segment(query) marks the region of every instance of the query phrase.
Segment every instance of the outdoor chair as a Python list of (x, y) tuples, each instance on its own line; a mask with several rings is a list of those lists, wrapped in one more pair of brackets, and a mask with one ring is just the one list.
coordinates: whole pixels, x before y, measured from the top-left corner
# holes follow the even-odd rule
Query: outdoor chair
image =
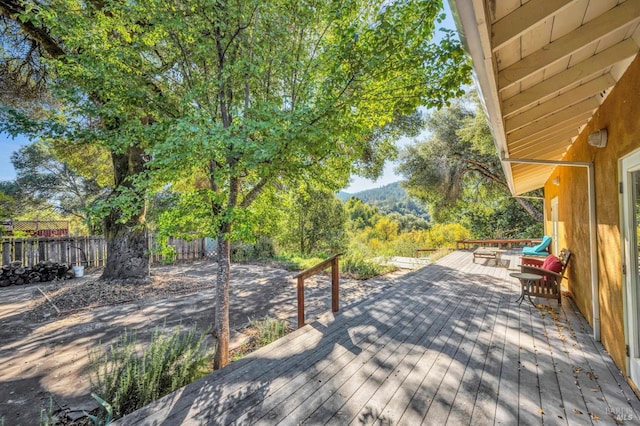
[(526, 292), (529, 296), (533, 296), (553, 299), (557, 299), (558, 303), (561, 304), (561, 284), (567, 266), (571, 257), (571, 252), (567, 249), (562, 249), (560, 255), (557, 257), (550, 253), (540, 266), (534, 266), (532, 261), (538, 261), (534, 259), (523, 257), (523, 262), (521, 266), (521, 272), (535, 274), (543, 277), (539, 280), (531, 282)]
[(551, 236), (544, 236), (541, 243), (535, 246), (531, 247), (524, 247), (522, 251), (522, 255), (544, 256), (548, 255), (548, 248), (552, 240)]

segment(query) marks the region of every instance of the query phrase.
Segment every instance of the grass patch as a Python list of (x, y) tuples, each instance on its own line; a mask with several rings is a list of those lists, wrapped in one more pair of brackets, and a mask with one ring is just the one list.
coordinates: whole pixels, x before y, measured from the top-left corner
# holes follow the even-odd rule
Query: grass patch
[(266, 317), (261, 320), (250, 320), (250, 325), (246, 332), (251, 336), (248, 342), (236, 349), (231, 351), (231, 357), (232, 361), (236, 361), (250, 353), (279, 339), (294, 330), (288, 326), (287, 321)]
[[(114, 418), (119, 418), (136, 410), (188, 384), (212, 371), (212, 351), (208, 349), (205, 340), (207, 332), (197, 335), (195, 328), (183, 335), (178, 329), (169, 336), (164, 327), (154, 329), (149, 346), (138, 351), (136, 334), (125, 331), (116, 344), (112, 345), (103, 353), (99, 349), (90, 353), (91, 373), (90, 379), (93, 392), (108, 403), (112, 408)], [(105, 413), (101, 413), (104, 421)]]

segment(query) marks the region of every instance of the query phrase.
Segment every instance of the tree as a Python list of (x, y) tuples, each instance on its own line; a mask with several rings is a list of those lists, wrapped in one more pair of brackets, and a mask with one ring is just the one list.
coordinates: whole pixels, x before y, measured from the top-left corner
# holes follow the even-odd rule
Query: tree
[(180, 103), (173, 116), (160, 119), (167, 138), (152, 146), (150, 167), (157, 171), (158, 185), (164, 180), (174, 181), (196, 175), (208, 177), (209, 186), (200, 193), (210, 207), (211, 229), (217, 233), (219, 248), (216, 303), (216, 329), (219, 341), (215, 366), (224, 366), (228, 361), (228, 314), (229, 242), (251, 227), (249, 208), (265, 188), (304, 181), (332, 190), (343, 186), (351, 170), (361, 164), (380, 164), (389, 149), (389, 138), (379, 138), (380, 130), (397, 118), (413, 113), (420, 104), (438, 106), (459, 92), (460, 80), (467, 80), (469, 68), (461, 49), (447, 34), (441, 45), (429, 44), (440, 3), (430, 1), (392, 2), (351, 1), (304, 2), (282, 0), (269, 2), (255, 1), (170, 5), (159, 2), (154, 9), (153, 22), (163, 22), (163, 58), (178, 58), (175, 67), (157, 81), (160, 86), (171, 86)]
[[(506, 204), (500, 201), (505, 198), (511, 198), (507, 183), (494, 147), (491, 132), (478, 100), (473, 96), (455, 100), (448, 108), (428, 114), (425, 127), (432, 133), (424, 142), (408, 147), (403, 151), (398, 171), (406, 178), (404, 185), (410, 194), (427, 203), (433, 216), (440, 222), (455, 222), (468, 223), (470, 218), (491, 217), (495, 211), (504, 217), (507, 207), (514, 208), (514, 203)], [(515, 203), (527, 212), (528, 217), (520, 216), (522, 228), (528, 228), (532, 222), (542, 222), (542, 214), (534, 202), (520, 198), (515, 198)], [(475, 226), (476, 231), (483, 228)], [(484, 227), (485, 232), (491, 228)], [(472, 228), (471, 223), (465, 226)]]
[(345, 249), (346, 243), (346, 224), (347, 216), (343, 205), (333, 192), (320, 189), (307, 188), (303, 186), (291, 193), (292, 200), (289, 210), (284, 219), (282, 230), (284, 243), (305, 255), (321, 253), (336, 253)]
[(371, 232), (373, 237), (378, 239), (382, 241), (391, 241), (397, 237), (399, 228), (399, 224), (392, 219), (388, 216), (384, 216), (379, 219), (375, 224)]
[[(107, 185), (112, 174), (107, 162), (105, 167), (104, 160), (108, 153), (102, 152), (94, 147), (88, 147), (78, 152), (71, 152), (67, 150), (57, 152), (55, 145), (44, 141), (39, 141), (23, 147), (12, 155), (12, 162), (16, 171), (16, 183), (22, 196), (31, 200), (34, 209), (39, 205), (50, 204), (63, 216), (74, 216), (83, 220), (87, 220), (86, 212), (93, 201), (106, 195)], [(78, 174), (76, 170), (84, 171), (84, 175)], [(70, 167), (73, 162), (75, 167)]]
[(18, 189), (14, 182), (10, 181), (0, 181), (0, 220), (10, 219), (15, 216), (18, 209), (18, 200), (16, 200), (16, 196), (18, 193)]
[[(157, 62), (140, 60), (153, 39), (152, 30), (137, 31), (144, 22), (144, 4), (137, 8), (125, 4), (115, 5), (89, 1), (81, 6), (69, 0), (47, 2), (0, 0), (0, 33), (2, 40), (0, 51), (0, 78), (4, 89), (0, 95), (0, 130), (13, 134), (21, 133), (33, 138), (52, 138), (68, 142), (74, 149), (96, 144), (109, 148), (113, 170), (113, 190), (102, 204), (93, 210), (93, 214), (103, 218), (103, 228), (109, 254), (102, 279), (146, 279), (150, 270), (145, 225), (145, 190), (138, 183), (145, 164), (144, 149), (148, 141), (147, 126), (154, 119), (146, 105), (153, 100), (147, 95), (160, 96), (153, 84)], [(141, 64), (148, 65), (144, 71), (135, 66)]]
[(345, 203), (345, 208), (349, 217), (349, 220), (352, 230), (361, 230), (367, 227), (372, 227), (380, 216), (379, 209), (363, 202), (362, 200), (356, 197), (350, 197)]
[[(420, 105), (439, 106), (460, 92), (460, 82), (468, 79), (470, 69), (462, 50), (449, 31), (438, 45), (430, 42), (441, 3), (428, 0), (400, 2), (354, 0), (297, 2), (292, 0), (211, 2), (205, 0), (187, 3), (156, 0), (135, 2), (85, 3), (80, 7), (65, 0), (34, 4), (0, 0), (1, 12), (44, 47), (54, 47), (47, 54), (57, 79), (51, 79), (65, 107), (48, 116), (47, 134), (69, 140), (100, 143), (111, 149), (115, 172), (114, 193), (99, 211), (105, 215), (111, 248), (123, 268), (108, 269), (120, 276), (145, 270), (145, 259), (138, 255), (144, 242), (145, 193), (182, 182), (206, 183), (180, 195), (209, 207), (207, 227), (218, 239), (218, 271), (216, 281), (216, 331), (219, 341), (215, 364), (218, 368), (228, 363), (228, 298), (230, 241), (250, 232), (254, 224), (250, 207), (265, 189), (294, 185), (302, 181), (332, 190), (342, 187), (353, 170), (376, 172), (391, 150), (392, 129)], [(12, 123), (29, 122), (30, 115), (7, 115)], [(18, 13), (6, 13), (7, 5), (19, 7)]]

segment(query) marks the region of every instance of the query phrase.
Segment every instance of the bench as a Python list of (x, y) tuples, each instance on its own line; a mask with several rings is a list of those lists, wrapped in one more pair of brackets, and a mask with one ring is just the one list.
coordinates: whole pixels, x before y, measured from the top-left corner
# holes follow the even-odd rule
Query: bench
[[(562, 266), (561, 272), (555, 272), (542, 268), (539, 260), (526, 257), (522, 258), (521, 272), (536, 274), (542, 276), (542, 279), (531, 282), (526, 292), (530, 296), (555, 299), (561, 304), (561, 283), (563, 278), (571, 256), (571, 252), (566, 248), (561, 250), (560, 254), (558, 257)], [(535, 266), (533, 263), (539, 263)]]
[(477, 258), (493, 259), (495, 260), (497, 266), (499, 259), (498, 255), (499, 253), (497, 251), (485, 248), (477, 248), (473, 253), (473, 261), (475, 264)]

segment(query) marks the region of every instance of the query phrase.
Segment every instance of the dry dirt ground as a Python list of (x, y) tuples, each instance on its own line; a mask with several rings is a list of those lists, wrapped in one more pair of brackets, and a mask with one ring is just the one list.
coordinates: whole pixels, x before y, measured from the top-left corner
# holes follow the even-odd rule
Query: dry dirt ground
[[(137, 332), (139, 342), (147, 342), (153, 329), (164, 324), (169, 331), (177, 327), (205, 329), (212, 324), (216, 264), (208, 260), (187, 264), (152, 268), (152, 284), (143, 286), (119, 285), (106, 285), (98, 281), (99, 273), (95, 272), (73, 280), (0, 288), (0, 424), (5, 426), (38, 424), (41, 408), (52, 403), (54, 411), (62, 410), (71, 418), (82, 417), (82, 410), (91, 410), (97, 406), (89, 394), (88, 353), (99, 345), (105, 347), (116, 340), (125, 329)], [(291, 327), (296, 327), (296, 284), (291, 271), (261, 265), (233, 264), (231, 273), (230, 300), (231, 347), (237, 347), (247, 340), (245, 330), (250, 319), (268, 316), (287, 320)], [(386, 275), (365, 281), (340, 278), (340, 298), (341, 308), (394, 284), (394, 279), (410, 271), (400, 270)], [(330, 278), (321, 274), (305, 281), (306, 321), (330, 309)]]

